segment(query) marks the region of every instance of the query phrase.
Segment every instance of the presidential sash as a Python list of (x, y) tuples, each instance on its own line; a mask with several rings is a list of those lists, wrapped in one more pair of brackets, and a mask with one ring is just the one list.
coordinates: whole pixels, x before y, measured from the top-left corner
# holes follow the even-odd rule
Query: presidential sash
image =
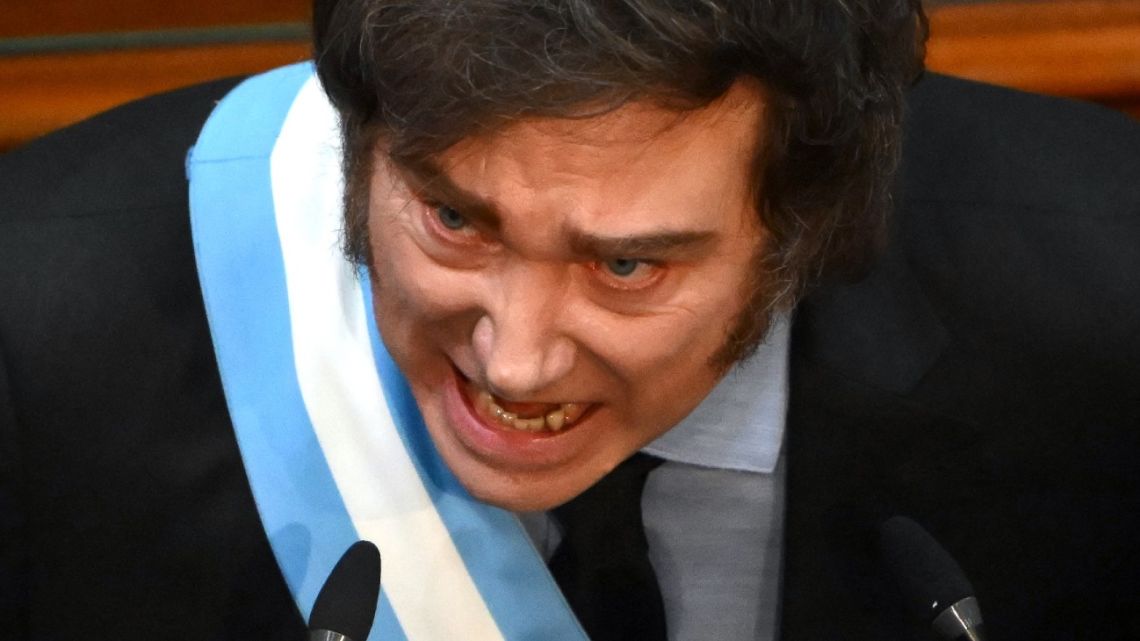
[(383, 555), (383, 577), (376, 621), (369, 639), (376, 641), (583, 641), (586, 637), (515, 516), (471, 498), (439, 459), (408, 387), (376, 333), (367, 278), (340, 253), (342, 174), (336, 115), (306, 62), (254, 77), (237, 86), (213, 111), (188, 158), (191, 219), (197, 265), (228, 408), (261, 520), (284, 576), (301, 612), (307, 615), (324, 580), (343, 551), (358, 538), (375, 542)]

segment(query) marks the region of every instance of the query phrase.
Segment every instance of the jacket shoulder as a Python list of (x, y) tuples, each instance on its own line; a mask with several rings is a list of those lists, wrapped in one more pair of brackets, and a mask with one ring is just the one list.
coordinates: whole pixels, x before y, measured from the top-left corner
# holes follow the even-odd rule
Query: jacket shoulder
[(904, 200), (925, 200), (1004, 205), (1020, 208), (1096, 216), (1133, 210), (1140, 202), (1140, 124), (1121, 113), (1097, 105), (1055, 98), (929, 73), (911, 90), (905, 124), (901, 193)]
[(193, 86), (131, 102), (45, 136), (0, 157), (0, 223), (24, 220), (87, 216), (107, 211), (153, 207), (186, 201), (184, 158), (197, 137), (202, 125), (217, 103), (241, 79), (231, 78)]

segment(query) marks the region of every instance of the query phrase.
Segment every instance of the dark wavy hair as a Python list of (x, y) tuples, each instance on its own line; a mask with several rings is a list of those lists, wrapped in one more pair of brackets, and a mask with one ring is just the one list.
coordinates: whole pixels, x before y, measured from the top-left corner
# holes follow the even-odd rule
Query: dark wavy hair
[(764, 336), (771, 310), (789, 308), (808, 288), (827, 278), (860, 274), (881, 247), (899, 149), (904, 88), (921, 72), (926, 23), (919, 0), (314, 0), (314, 51), (318, 76), (341, 117), (346, 172), (345, 245), (347, 256), (361, 263), (369, 260), (367, 195), (373, 155), (379, 141), (397, 166), (415, 167), (470, 135), (487, 133), (523, 117), (586, 117), (644, 99), (681, 111), (709, 105), (741, 77), (754, 76), (768, 89), (768, 122), (754, 167), (758, 216), (770, 239), (756, 261), (756, 277), (747, 308), (717, 358), (725, 365), (749, 353)]

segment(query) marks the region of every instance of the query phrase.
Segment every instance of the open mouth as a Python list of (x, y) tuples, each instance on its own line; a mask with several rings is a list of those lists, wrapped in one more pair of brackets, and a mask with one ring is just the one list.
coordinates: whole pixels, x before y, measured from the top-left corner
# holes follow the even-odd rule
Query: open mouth
[(554, 434), (569, 429), (582, 421), (591, 408), (591, 404), (572, 402), (562, 403), (514, 402), (500, 399), (489, 392), (477, 386), (456, 369), (456, 373), (467, 401), (476, 414), (487, 424), (513, 431)]

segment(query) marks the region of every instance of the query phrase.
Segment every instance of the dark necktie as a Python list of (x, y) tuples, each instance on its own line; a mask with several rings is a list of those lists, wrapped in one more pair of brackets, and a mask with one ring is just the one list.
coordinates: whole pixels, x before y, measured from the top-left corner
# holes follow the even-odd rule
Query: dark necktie
[(648, 546), (641, 514), (641, 496), (648, 473), (660, 464), (662, 460), (638, 452), (581, 495), (552, 511), (563, 530), (563, 540), (547, 564), (570, 605), (592, 641), (666, 641), (665, 615), (659, 587), (648, 557)]

